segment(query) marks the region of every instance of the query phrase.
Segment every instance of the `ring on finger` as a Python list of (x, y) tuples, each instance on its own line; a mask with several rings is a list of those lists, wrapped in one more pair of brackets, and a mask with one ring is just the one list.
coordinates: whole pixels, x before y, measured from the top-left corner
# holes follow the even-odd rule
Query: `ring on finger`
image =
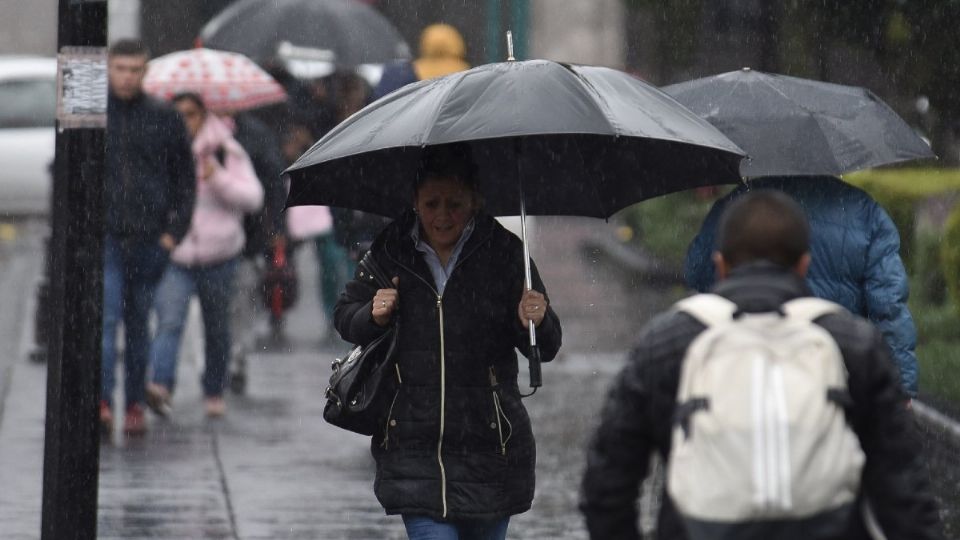
[(386, 306), (386, 301), (382, 299), (380, 303), (382, 308), (385, 308)]

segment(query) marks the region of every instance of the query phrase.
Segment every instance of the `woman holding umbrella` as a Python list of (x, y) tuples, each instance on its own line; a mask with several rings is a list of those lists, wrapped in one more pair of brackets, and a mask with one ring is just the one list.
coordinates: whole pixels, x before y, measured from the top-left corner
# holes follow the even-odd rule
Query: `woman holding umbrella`
[(380, 432), (373, 436), (371, 448), (377, 464), (376, 495), (388, 514), (402, 515), (409, 538), (504, 538), (510, 516), (529, 510), (534, 492), (535, 446), (530, 421), (520, 397), (516, 348), (530, 355), (527, 327), (534, 323), (543, 361), (553, 360), (561, 344), (561, 324), (549, 304), (542, 281), (533, 267), (533, 290), (525, 290), (522, 241), (484, 212), (475, 184), (475, 171), (468, 145), (456, 144), (427, 148), (415, 187), (413, 207), (379, 233), (370, 250), (377, 265), (392, 278), (395, 288), (378, 290), (359, 274), (347, 286), (335, 310), (335, 326), (345, 340), (359, 344), (369, 343), (400, 318), (397, 361), (400, 386)]

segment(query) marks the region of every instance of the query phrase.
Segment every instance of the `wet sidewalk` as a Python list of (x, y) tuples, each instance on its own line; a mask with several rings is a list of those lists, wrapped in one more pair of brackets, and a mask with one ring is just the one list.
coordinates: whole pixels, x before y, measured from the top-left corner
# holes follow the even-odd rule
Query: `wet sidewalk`
[[(98, 517), (98, 539), (160, 538), (179, 539), (405, 539), (398, 517), (385, 516), (372, 493), (373, 469), (366, 438), (326, 425), (322, 419), (322, 394), (332, 349), (281, 354), (257, 354), (250, 361), (246, 395), (228, 395), (228, 413), (223, 419), (205, 419), (201, 404), (198, 364), (187, 356), (181, 366), (173, 413), (167, 420), (151, 415), (148, 434), (141, 438), (127, 438), (117, 433), (101, 447)], [(539, 445), (537, 498), (533, 510), (513, 520), (510, 538), (586, 539), (576, 507), (576, 490), (582, 465), (582, 445), (594, 419), (587, 411), (595, 411), (614, 362), (596, 371), (586, 357), (568, 358), (544, 368), (545, 386), (529, 404)], [(0, 429), (0, 539), (39, 538), (42, 465), (43, 411), (45, 366), (22, 362), (15, 367), (5, 417)]]

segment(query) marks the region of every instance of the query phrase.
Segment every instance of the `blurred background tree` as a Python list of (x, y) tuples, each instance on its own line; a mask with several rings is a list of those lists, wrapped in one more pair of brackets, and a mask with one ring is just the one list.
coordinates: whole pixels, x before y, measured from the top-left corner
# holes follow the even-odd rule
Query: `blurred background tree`
[(783, 2), (756, 0), (729, 0), (707, 3), (697, 0), (624, 0), (627, 13), (625, 68), (659, 85), (663, 85), (749, 66), (759, 70), (869, 87), (930, 139), (942, 166), (960, 166), (957, 143), (960, 120), (960, 31), (960, 0), (852, 0), (837, 2), (830, 0), (794, 0)]

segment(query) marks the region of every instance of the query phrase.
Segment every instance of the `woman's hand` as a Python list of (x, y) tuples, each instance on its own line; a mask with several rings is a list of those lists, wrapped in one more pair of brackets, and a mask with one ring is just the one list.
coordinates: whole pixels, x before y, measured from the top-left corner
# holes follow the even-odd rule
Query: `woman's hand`
[(201, 180), (205, 181), (209, 179), (216, 172), (220, 165), (211, 157), (204, 161), (201, 173)]
[(539, 326), (544, 318), (548, 303), (544, 295), (536, 290), (527, 290), (523, 295), (518, 306), (518, 316), (524, 328), (528, 328), (530, 320), (534, 322), (535, 327)]
[(399, 305), (399, 296), (396, 288), (399, 284), (399, 278), (395, 277), (391, 280), (395, 288), (383, 289), (378, 289), (372, 300), (372, 310), (371, 314), (375, 323), (381, 326), (388, 326), (392, 315)]
[(173, 236), (168, 233), (165, 233), (160, 236), (159, 242), (162, 248), (168, 252), (172, 252), (176, 247), (177, 243)]

